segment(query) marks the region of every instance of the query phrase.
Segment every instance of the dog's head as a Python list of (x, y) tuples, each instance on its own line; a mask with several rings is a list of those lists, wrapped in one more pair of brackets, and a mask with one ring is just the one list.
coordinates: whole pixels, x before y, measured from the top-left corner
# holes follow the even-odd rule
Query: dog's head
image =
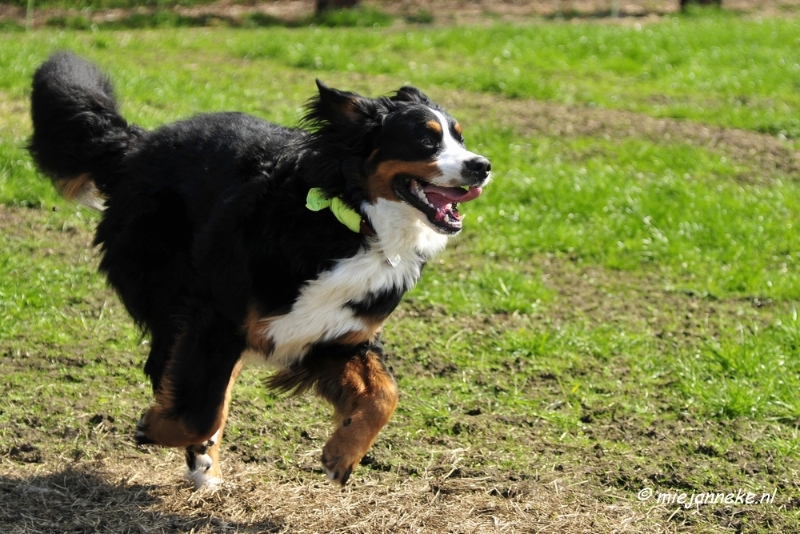
[(317, 148), (340, 161), (344, 183), (327, 185), (328, 192), (340, 195), (357, 209), (363, 201), (373, 205), (385, 202), (402, 204), (409, 208), (401, 211), (422, 220), (440, 234), (455, 235), (463, 228), (457, 204), (476, 199), (490, 179), (491, 166), (489, 160), (466, 149), (461, 125), (415, 87), (402, 87), (392, 97), (367, 98), (355, 93), (335, 90), (317, 81), (319, 96), (310, 103), (306, 121), (316, 127)]

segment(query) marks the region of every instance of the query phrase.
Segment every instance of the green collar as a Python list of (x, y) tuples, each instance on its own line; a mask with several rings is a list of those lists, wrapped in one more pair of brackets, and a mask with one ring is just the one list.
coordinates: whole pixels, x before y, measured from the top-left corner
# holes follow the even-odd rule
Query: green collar
[(356, 233), (362, 233), (362, 215), (350, 207), (339, 197), (327, 198), (321, 188), (313, 188), (308, 191), (306, 207), (312, 211), (320, 211), (328, 207), (338, 220), (349, 229)]

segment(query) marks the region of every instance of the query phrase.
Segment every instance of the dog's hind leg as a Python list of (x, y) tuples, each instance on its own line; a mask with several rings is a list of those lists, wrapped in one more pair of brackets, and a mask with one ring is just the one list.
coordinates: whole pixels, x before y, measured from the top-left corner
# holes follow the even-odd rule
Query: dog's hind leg
[(321, 376), (317, 382), (317, 393), (333, 403), (335, 410), (334, 418), (336, 429), (323, 448), (322, 464), (330, 480), (341, 485), (346, 483), (353, 470), (373, 443), (379, 432), (391, 417), (396, 407), (398, 398), (397, 388), (393, 379), (383, 364), (380, 347), (371, 347), (346, 361), (341, 361), (336, 372)]
[(163, 374), (175, 343), (175, 339), (178, 327), (170, 325), (170, 329), (153, 329), (151, 336), (150, 347), (150, 352), (144, 368), (145, 374), (150, 377), (151, 382), (154, 394), (159, 391)]
[(221, 317), (210, 307), (194, 307), (194, 312), (189, 318), (166, 366), (156, 396), (156, 402), (137, 425), (136, 440), (141, 444), (149, 443), (175, 447), (186, 447), (203, 443), (210, 439), (219, 431), (227, 415), (226, 400), (230, 394), (231, 380), (245, 346), (244, 337), (238, 325)]
[(210, 487), (216, 486), (222, 481), (220, 465), (220, 448), (224, 430), (227, 420), (233, 386), (243, 365), (243, 360), (239, 360), (235, 367), (230, 379), (225, 395), (221, 425), (215, 434), (204, 443), (190, 445), (186, 449), (185, 456), (188, 470), (187, 477), (195, 484), (195, 490), (205, 486)]

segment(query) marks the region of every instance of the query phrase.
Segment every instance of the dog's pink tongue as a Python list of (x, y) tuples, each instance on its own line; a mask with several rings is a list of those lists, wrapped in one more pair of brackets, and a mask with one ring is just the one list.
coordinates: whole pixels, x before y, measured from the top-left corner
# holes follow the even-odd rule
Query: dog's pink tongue
[(467, 190), (457, 187), (450, 188), (431, 185), (423, 186), (423, 190), (429, 202), (437, 208), (441, 208), (452, 203), (461, 203), (470, 201), (480, 196), (482, 192), (482, 188), (478, 187), (471, 187)]

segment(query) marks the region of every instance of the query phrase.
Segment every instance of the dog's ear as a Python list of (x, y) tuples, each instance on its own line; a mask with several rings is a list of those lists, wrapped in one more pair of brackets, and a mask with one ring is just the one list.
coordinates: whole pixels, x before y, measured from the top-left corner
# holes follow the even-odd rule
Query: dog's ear
[(370, 99), (364, 97), (356, 93), (334, 89), (329, 87), (318, 79), (316, 81), (319, 93), (318, 98), (312, 100), (309, 105), (309, 113), (307, 118), (315, 122), (325, 122), (333, 124), (344, 122), (354, 123), (372, 117), (375, 111)]
[(424, 104), (429, 106), (433, 106), (433, 102), (423, 93), (415, 87), (411, 86), (404, 86), (396, 91), (395, 95), (390, 98), (392, 101), (399, 102), (414, 102)]

